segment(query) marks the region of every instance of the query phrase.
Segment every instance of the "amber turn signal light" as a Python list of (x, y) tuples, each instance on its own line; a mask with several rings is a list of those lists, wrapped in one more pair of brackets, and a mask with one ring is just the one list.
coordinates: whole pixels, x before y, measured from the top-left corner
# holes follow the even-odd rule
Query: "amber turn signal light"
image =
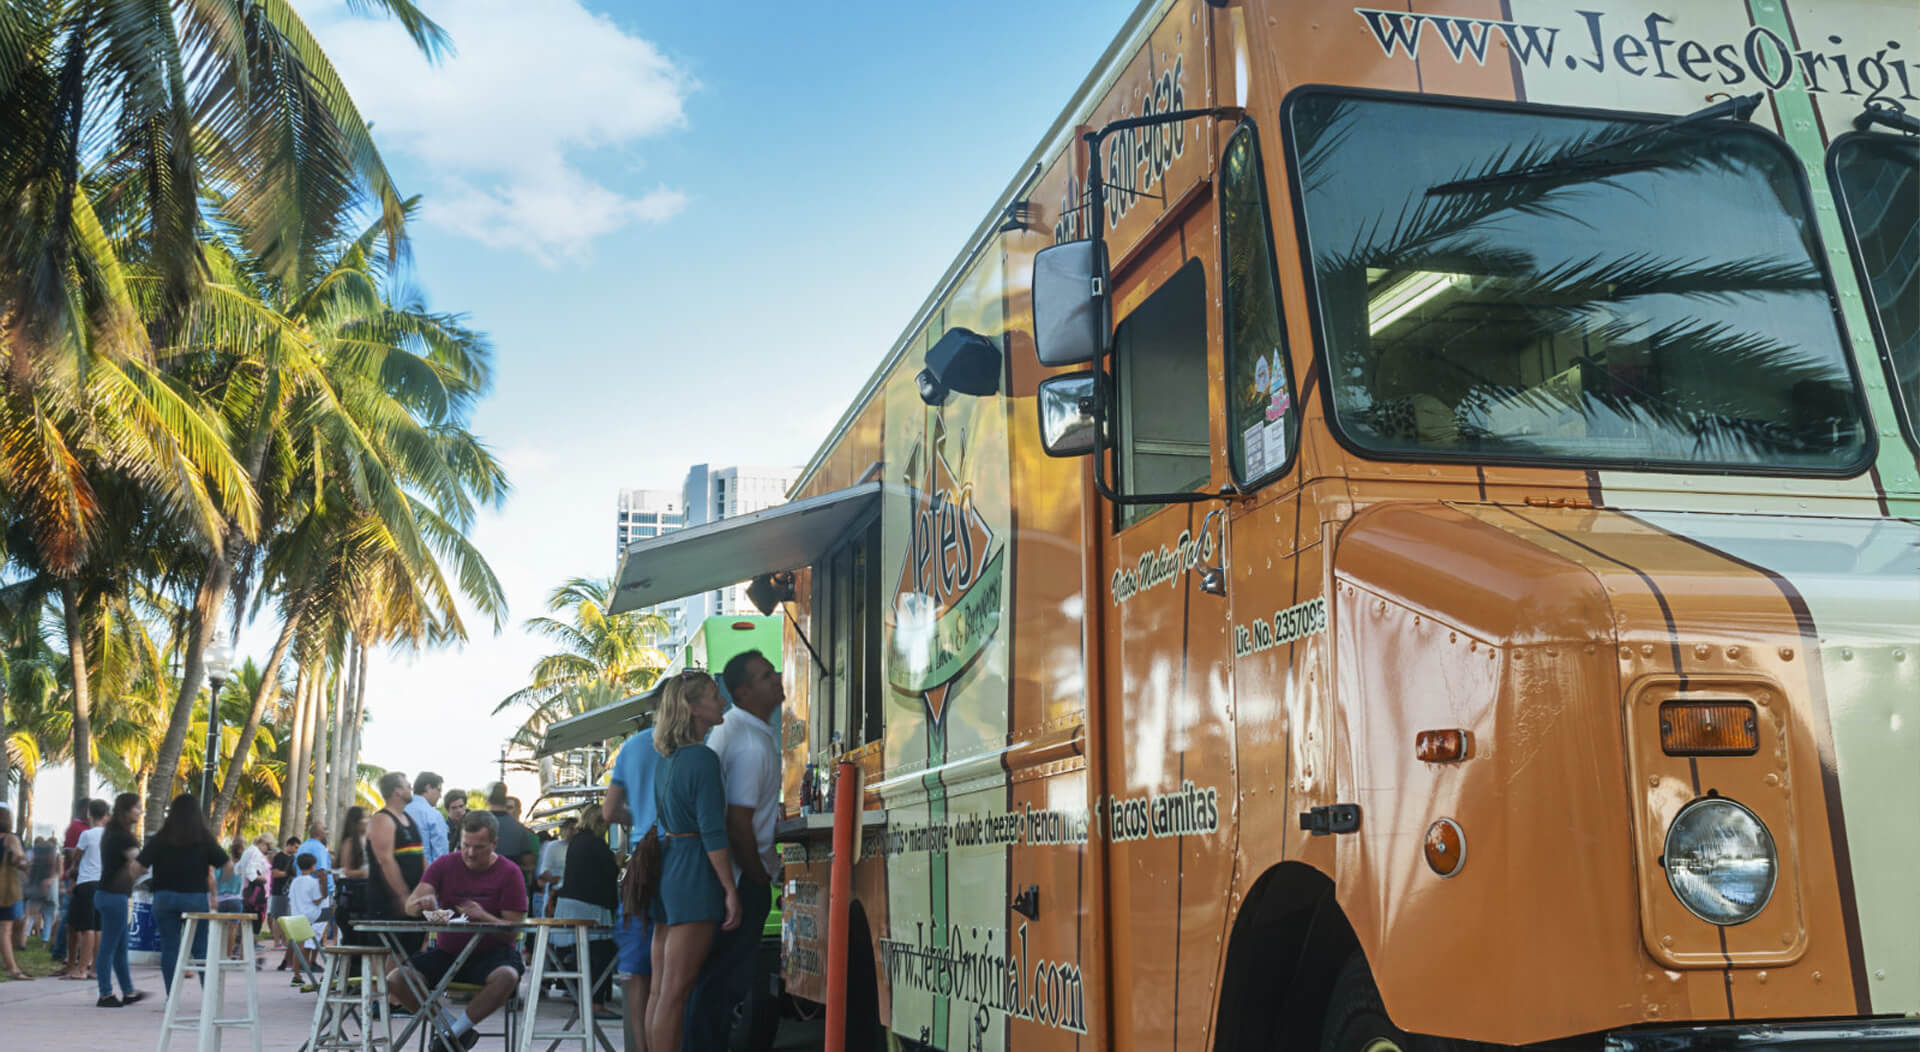
[(1466, 846), (1464, 830), (1451, 818), (1442, 818), (1432, 823), (1427, 832), (1423, 847), (1425, 859), (1432, 870), (1441, 877), (1448, 878), (1457, 874), (1463, 868), (1466, 856)]
[(1758, 751), (1757, 719), (1754, 707), (1745, 701), (1670, 701), (1662, 704), (1659, 715), (1663, 752), (1673, 756), (1737, 756), (1752, 755)]
[(1416, 756), (1419, 761), (1431, 763), (1445, 763), (1463, 761), (1469, 755), (1471, 747), (1471, 736), (1468, 731), (1460, 729), (1420, 731), (1416, 736)]

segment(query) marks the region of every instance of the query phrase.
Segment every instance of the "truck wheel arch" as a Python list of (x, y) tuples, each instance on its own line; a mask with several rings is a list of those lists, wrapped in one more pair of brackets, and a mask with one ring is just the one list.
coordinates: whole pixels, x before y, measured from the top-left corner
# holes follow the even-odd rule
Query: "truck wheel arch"
[(1282, 862), (1269, 869), (1255, 881), (1235, 915), (1224, 960), (1213, 1046), (1219, 1052), (1244, 1049), (1318, 1048), (1327, 999), (1346, 960), (1359, 944), (1337, 901), (1333, 882), (1319, 870), (1298, 862)]

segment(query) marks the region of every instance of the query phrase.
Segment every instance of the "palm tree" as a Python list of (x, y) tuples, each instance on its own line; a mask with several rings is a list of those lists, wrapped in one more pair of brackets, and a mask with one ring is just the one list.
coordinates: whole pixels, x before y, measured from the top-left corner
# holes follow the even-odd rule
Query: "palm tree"
[(557, 720), (614, 702), (651, 686), (670, 661), (657, 644), (670, 630), (664, 618), (644, 611), (615, 615), (606, 613), (614, 586), (610, 578), (573, 578), (558, 587), (548, 596), (548, 610), (559, 617), (534, 617), (523, 627), (558, 644), (561, 649), (534, 662), (530, 682), (496, 704), (494, 714), (521, 707), (529, 713), (510, 740), (510, 747), (531, 754), (545, 728)]
[[(360, 203), (372, 203), (389, 256), (400, 251), (406, 212), (362, 119), (326, 57), (290, 5), (256, 0), (190, 0), (157, 7), (142, 0), (41, 0), (10, 6), (0, 26), (0, 189), (11, 213), (0, 224), (0, 346), (6, 357), (0, 415), (0, 492), (34, 528), (44, 557), (55, 572), (76, 572), (100, 519), (92, 500), (89, 465), (109, 462), (192, 516), (209, 559), (189, 616), (178, 695), (156, 766), (162, 791), (171, 783), (188, 713), (204, 676), (203, 659), (232, 572), (233, 548), (256, 535), (256, 512), (247, 482), (260, 466), (265, 419), (257, 412), (246, 429), (209, 414), (152, 368), (153, 350), (193, 345), (193, 315), (215, 268), (207, 254), (210, 228), (240, 247), (264, 282), (304, 289), (324, 252), (356, 227)], [(445, 34), (408, 0), (372, 0), (396, 18), (431, 59), (446, 49)]]
[[(242, 813), (251, 813), (265, 800), (276, 800), (281, 794), (285, 769), (274, 760), (279, 744), (271, 730), (257, 725), (249, 729), (241, 725), (262, 685), (259, 667), (248, 659), (223, 686), (218, 703), (220, 743), (217, 755), (234, 756), (237, 766), (244, 768), (248, 790), (241, 807)], [(181, 772), (185, 787), (199, 785), (204, 771), (208, 725), (208, 712), (213, 700), (204, 693), (189, 731)], [(221, 830), (223, 824), (216, 823), (213, 828)]]
[[(24, 336), (43, 350), (57, 347), (86, 326), (66, 292), (74, 287), (73, 263), (93, 253), (73, 221), (85, 166), (104, 159), (108, 196), (138, 204), (148, 256), (165, 282), (170, 313), (183, 309), (203, 274), (199, 241), (205, 201), (218, 200), (221, 218), (239, 231), (253, 255), (277, 275), (295, 274), (314, 245), (332, 240), (355, 199), (371, 198), (395, 242), (403, 231), (400, 201), (365, 123), (330, 62), (290, 4), (253, 0), (194, 0), (159, 6), (140, 0), (41, 0), (10, 4), (0, 27), (0, 101), (0, 188), (22, 215), (0, 235), (0, 272), (13, 287), (1, 295), (21, 308)], [(448, 39), (410, 0), (367, 0), (396, 18), (430, 60), (448, 50)]]
[[(394, 290), (384, 259), (374, 250), (382, 230), (378, 224), (329, 250), (307, 287), (278, 284), (217, 237), (206, 246), (214, 277), (189, 308), (180, 355), (183, 373), (206, 385), (207, 398), (221, 402), (239, 461), (254, 480), (267, 536), (264, 548), (252, 547), (237, 521), (209, 563), (195, 594), (185, 670), (158, 765), (162, 772), (177, 763), (191, 706), (196, 644), (211, 631), (243, 561), (264, 553), (269, 586), (283, 593), (283, 657), (310, 597), (302, 590), (323, 586), (309, 566), (342, 544), (353, 546), (358, 558), (335, 580), (360, 593), (352, 605), (378, 622), (387, 615), (407, 642), (465, 638), (456, 595), (492, 616), (496, 630), (504, 616), (504, 596), (490, 568), (465, 538), (480, 503), (498, 503), (508, 490), (503, 470), (465, 427), (465, 417), (490, 381), (487, 342), (454, 317), (434, 314)], [(156, 306), (165, 286), (157, 279), (144, 279), (143, 297)], [(388, 586), (385, 600), (370, 600), (362, 585), (371, 579)], [(448, 582), (441, 559), (451, 562), (458, 582)], [(293, 557), (274, 545), (284, 535)], [(238, 770), (230, 770), (224, 783), (237, 784)], [(278, 657), (266, 669), (277, 677)]]

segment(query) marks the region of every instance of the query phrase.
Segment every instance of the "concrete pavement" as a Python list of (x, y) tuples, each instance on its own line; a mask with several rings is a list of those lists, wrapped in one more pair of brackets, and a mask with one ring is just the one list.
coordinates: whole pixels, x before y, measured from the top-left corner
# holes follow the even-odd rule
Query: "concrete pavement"
[[(149, 996), (133, 1006), (112, 1009), (95, 1007), (98, 993), (95, 983), (42, 978), (31, 981), (0, 982), (0, 1032), (6, 1052), (110, 1052), (157, 1048), (165, 1005), (164, 988), (158, 967), (134, 965), (132, 972), (136, 988)], [(294, 1052), (307, 1039), (317, 994), (304, 994), (289, 984), (289, 973), (274, 971), (279, 955), (275, 950), (264, 969), (258, 972), (263, 1052)], [(244, 1013), (244, 987), (237, 976), (229, 976), (225, 1016)], [(541, 1003), (542, 1028), (557, 1029), (571, 1007), (567, 1003)], [(239, 1052), (250, 1047), (245, 1030), (234, 1029), (223, 1034), (224, 1047)], [(194, 1034), (180, 1031), (170, 1047), (178, 1052), (194, 1052)], [(616, 1050), (622, 1046), (618, 1020), (601, 1023)], [(198, 1014), (199, 984), (189, 980), (191, 1003), (182, 1009)], [(479, 1052), (502, 1048), (498, 1037), (482, 1041)], [(483, 1030), (496, 1031), (500, 1022), (498, 1014), (481, 1025)]]

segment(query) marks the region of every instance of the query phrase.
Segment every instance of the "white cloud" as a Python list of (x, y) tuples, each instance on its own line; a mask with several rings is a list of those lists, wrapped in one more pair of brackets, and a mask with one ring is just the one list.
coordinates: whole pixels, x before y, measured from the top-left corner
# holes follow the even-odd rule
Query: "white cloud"
[[(606, 185), (583, 171), (582, 154), (601, 149), (626, 149), (685, 125), (684, 104), (694, 81), (652, 44), (570, 0), (454, 0), (427, 8), (452, 36), (456, 53), (431, 66), (391, 19), (354, 17), (341, 4), (321, 5), (312, 24), (387, 154), (404, 153), (425, 163), (434, 174), (426, 192), (424, 219), (494, 246), (524, 250), (545, 262), (584, 254), (595, 239), (632, 224), (665, 222), (686, 207), (687, 195), (671, 188)], [(628, 156), (619, 167), (631, 171), (639, 166)]]

